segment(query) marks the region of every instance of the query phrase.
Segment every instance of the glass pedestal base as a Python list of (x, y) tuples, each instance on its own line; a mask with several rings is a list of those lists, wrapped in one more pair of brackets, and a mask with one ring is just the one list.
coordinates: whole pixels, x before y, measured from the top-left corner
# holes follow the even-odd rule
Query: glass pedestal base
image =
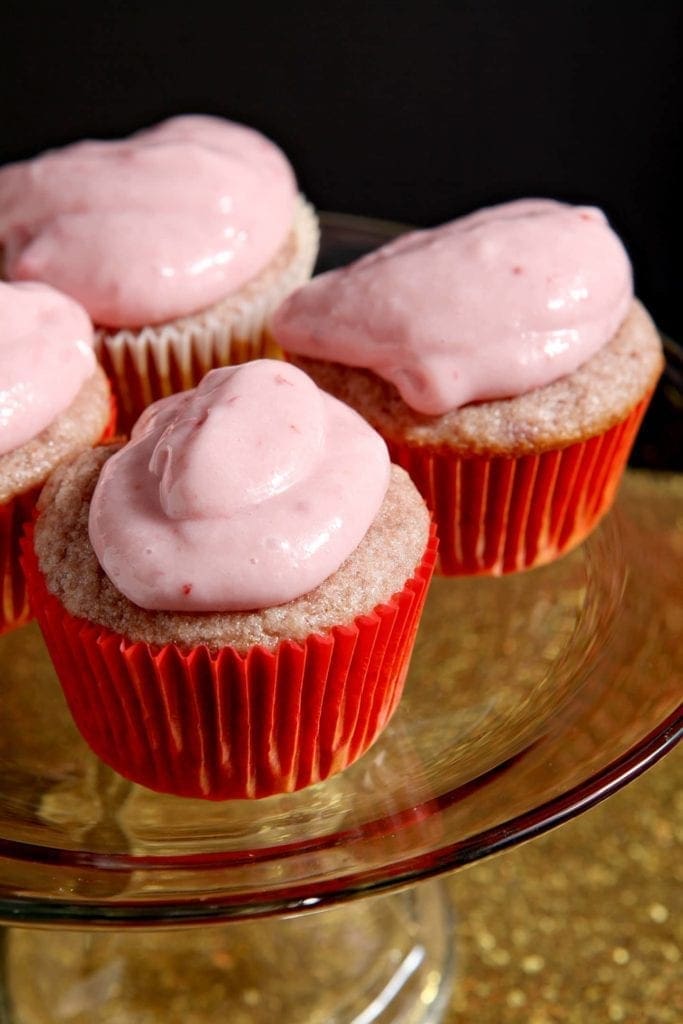
[(453, 976), (452, 923), (447, 891), (440, 881), (429, 881), (404, 891), (291, 917), (241, 922), (207, 928), (149, 932), (136, 930), (68, 931), (10, 928), (5, 933), (5, 1013), (1, 1024), (220, 1024), (391, 1024), (435, 1024), (440, 1020), (451, 990)]

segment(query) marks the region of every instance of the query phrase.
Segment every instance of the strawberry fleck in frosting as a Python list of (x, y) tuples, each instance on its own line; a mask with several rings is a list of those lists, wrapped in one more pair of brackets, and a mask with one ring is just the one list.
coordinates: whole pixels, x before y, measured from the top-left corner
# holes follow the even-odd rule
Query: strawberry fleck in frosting
[(96, 324), (111, 327), (135, 327), (163, 322), (207, 308), (241, 286), (262, 270), (280, 249), (293, 225), (297, 188), (293, 171), (281, 150), (254, 129), (210, 116), (189, 115), (173, 118), (121, 141), (84, 141), (0, 169), (0, 243), (5, 249), (5, 273), (10, 280), (41, 280), (79, 300)]
[(93, 327), (85, 310), (74, 301), (49, 287), (38, 283), (11, 284), (0, 282), (0, 456), (13, 451), (35, 437), (69, 406), (85, 382), (95, 371), (96, 361), (93, 349)]
[(106, 463), (91, 502), (89, 529), (91, 542), (103, 570), (121, 593), (145, 609), (193, 612), (259, 609), (281, 604), (311, 591), (333, 573), (360, 543), (381, 506), (389, 482), (390, 466), (386, 445), (356, 412), (320, 390), (301, 370), (275, 360), (260, 360), (210, 371), (196, 389), (161, 400), (145, 411), (133, 430), (131, 441)]
[(550, 383), (580, 367), (612, 337), (626, 315), (633, 298), (631, 266), (624, 247), (599, 209), (530, 198), (487, 208), (434, 229), (408, 233), (345, 268), (320, 275), (286, 299), (272, 319), (272, 334), (284, 349), (296, 354), (368, 369), (395, 385), (405, 402), (418, 412), (436, 416), (471, 402), (516, 396)]

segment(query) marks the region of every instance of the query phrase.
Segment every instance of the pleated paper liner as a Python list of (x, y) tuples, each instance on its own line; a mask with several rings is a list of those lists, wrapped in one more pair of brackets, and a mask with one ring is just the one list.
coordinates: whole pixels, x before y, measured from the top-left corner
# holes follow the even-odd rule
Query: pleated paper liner
[(119, 408), (119, 428), (127, 434), (143, 410), (152, 402), (176, 392), (195, 387), (209, 370), (222, 366), (239, 364), (253, 359), (280, 357), (281, 351), (266, 334), (265, 325), (269, 316), (287, 295), (310, 277), (318, 250), (319, 232), (316, 215), (308, 204), (301, 202), (295, 225), (296, 245), (287, 260), (276, 258), (272, 265), (237, 292), (204, 312), (168, 323), (133, 329), (111, 331), (101, 328), (96, 333), (96, 349), (100, 362), (109, 378)]
[(31, 619), (31, 615), (24, 574), (19, 561), (20, 542), (25, 523), (31, 519), (37, 498), (41, 488), (36, 487), (0, 505), (0, 571), (2, 583), (2, 600), (0, 606), (0, 636), (26, 623)]
[(413, 446), (387, 438), (391, 459), (407, 470), (433, 513), (439, 539), (438, 571), (445, 575), (500, 575), (544, 564), (571, 550), (587, 537), (611, 506), (650, 397), (649, 393), (623, 420), (601, 434), (563, 448), (517, 457), (475, 455), (466, 457), (445, 447)]
[[(42, 488), (41, 485), (15, 496), (5, 503), (0, 503), (0, 584), (2, 588), (0, 604), (0, 636), (27, 623), (32, 618), (23, 570), (20, 563), (20, 542), (26, 524), (30, 522), (34, 514), (36, 502)], [(116, 425), (116, 407), (112, 399), (110, 418), (100, 441), (104, 442), (114, 436)]]
[(301, 789), (344, 769), (364, 753), (387, 724), (401, 695), (438, 547), (433, 531), (420, 567), (397, 595), (349, 624), (299, 642), (282, 641), (273, 652), (256, 645), (243, 655), (230, 646), (213, 653), (203, 646), (186, 653), (173, 643), (161, 646), (132, 642), (108, 629), (71, 616), (46, 587), (33, 550), (31, 529), (24, 542), (24, 565), (37, 618), (76, 725), (96, 755), (122, 775), (155, 791), (209, 799), (256, 798)]

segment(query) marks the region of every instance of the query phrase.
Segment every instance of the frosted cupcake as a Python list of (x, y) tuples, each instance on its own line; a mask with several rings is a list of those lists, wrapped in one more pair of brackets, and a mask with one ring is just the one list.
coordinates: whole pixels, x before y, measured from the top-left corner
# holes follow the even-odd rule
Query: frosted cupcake
[(355, 412), (319, 390), (305, 374), (284, 362), (262, 360), (210, 372), (196, 389), (159, 401), (140, 418), (126, 447), (96, 449), (55, 474), (44, 491), (26, 564), (35, 611), (75, 720), (92, 749), (116, 771), (154, 790), (213, 799), (256, 797), (294, 790), (321, 780), (356, 760), (383, 730), (399, 700), (435, 554), (427, 508), (406, 473), (390, 465), (385, 443)]
[(19, 541), (26, 521), (31, 517), (40, 488), (51, 471), (62, 461), (99, 442), (111, 419), (110, 389), (105, 374), (98, 366), (92, 347), (93, 332), (91, 322), (81, 306), (46, 286), (35, 284), (0, 284), (0, 634), (24, 623), (30, 616), (24, 579), (19, 562)]
[(194, 386), (210, 368), (259, 357), (267, 350), (262, 330), (265, 318), (291, 290), (308, 279), (317, 253), (318, 227), (314, 212), (298, 193), (293, 171), (280, 149), (253, 129), (214, 117), (189, 115), (173, 118), (121, 141), (85, 141), (0, 169), (0, 247), (4, 247), (5, 273), (9, 280), (42, 280), (76, 299), (86, 308), (96, 326), (96, 350), (113, 384), (123, 428), (129, 428), (145, 406), (164, 395)]
[(358, 410), (387, 441), (392, 459), (407, 468), (435, 515), (440, 545), (440, 568), (446, 574), (501, 574), (549, 562), (583, 540), (610, 507), (642, 417), (663, 366), (662, 345), (650, 317), (633, 296), (631, 267), (625, 249), (600, 210), (545, 200), (521, 200), (486, 209), (432, 230), (411, 232), (345, 268), (323, 274), (293, 294), (272, 317), (272, 336), (320, 385)]

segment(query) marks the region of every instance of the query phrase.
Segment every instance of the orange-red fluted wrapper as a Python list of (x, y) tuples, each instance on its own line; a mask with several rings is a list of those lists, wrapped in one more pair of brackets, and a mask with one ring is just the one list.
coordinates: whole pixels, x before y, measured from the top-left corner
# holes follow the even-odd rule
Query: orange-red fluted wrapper
[[(26, 525), (33, 518), (36, 502), (42, 488), (40, 485), (14, 497), (5, 503), (0, 503), (0, 584), (2, 588), (0, 606), (0, 636), (28, 622), (32, 617), (23, 570), (20, 563), (20, 545), (22, 534)], [(113, 436), (116, 424), (116, 408), (112, 398), (110, 419), (100, 440), (105, 441)]]
[(0, 504), (0, 576), (2, 587), (0, 610), (0, 636), (30, 621), (31, 614), (24, 575), (20, 562), (20, 543), (25, 524), (31, 519), (41, 487), (37, 487), (16, 496), (4, 503)]
[(407, 470), (434, 515), (439, 541), (438, 571), (445, 575), (498, 575), (526, 569), (552, 561), (584, 540), (611, 506), (637, 432), (651, 396), (646, 396), (623, 420), (601, 434), (560, 449), (514, 457), (478, 455), (464, 456), (445, 447), (414, 446), (387, 438), (391, 459)]
[(301, 789), (344, 769), (364, 753), (387, 724), (401, 696), (418, 625), (436, 557), (436, 541), (433, 529), (426, 552), (414, 575), (390, 601), (325, 635), (312, 635), (302, 642), (282, 641), (273, 652), (256, 645), (243, 655), (230, 646), (213, 653), (201, 646), (187, 653), (174, 644), (159, 646), (130, 641), (108, 629), (74, 617), (48, 592), (28, 534), (24, 546), (24, 566), (36, 615), (75, 722), (94, 753), (123, 776), (156, 791), (207, 799), (254, 798)]

